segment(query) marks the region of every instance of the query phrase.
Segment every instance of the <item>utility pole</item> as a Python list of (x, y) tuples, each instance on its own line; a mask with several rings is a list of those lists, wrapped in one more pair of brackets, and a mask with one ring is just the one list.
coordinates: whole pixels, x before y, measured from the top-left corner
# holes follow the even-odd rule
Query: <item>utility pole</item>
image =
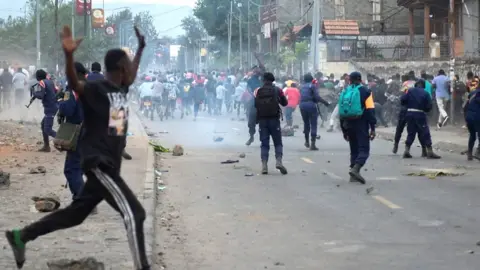
[(450, 0), (449, 17), (450, 21), (450, 38), (449, 36), (450, 44), (450, 90), (451, 94), (450, 103), (450, 122), (451, 124), (455, 123), (455, 103), (454, 99), (457, 98), (454, 94), (454, 79), (455, 73), (454, 69), (455, 65), (455, 19), (455, 9), (454, 0)]
[(310, 59), (312, 59), (312, 72), (316, 72), (318, 68), (318, 34), (320, 33), (319, 26), (320, 17), (319, 10), (319, 1), (321, 0), (313, 0), (313, 6), (312, 27), (312, 31), (310, 49)]
[(228, 25), (228, 51), (227, 55), (228, 61), (228, 69), (230, 69), (231, 65), (231, 48), (232, 30), (232, 24), (233, 6), (233, 0), (231, 0), (230, 3), (230, 9)]
[(248, 68), (251, 68), (252, 64), (251, 44), (251, 35), (250, 16), (250, 0), (247, 0), (247, 41), (248, 45), (247, 50), (248, 57), (247, 58), (248, 64)]
[(41, 50), (40, 45), (41, 47), (40, 40), (40, 6), (39, 1), (41, 0), (36, 0), (36, 51), (37, 57), (36, 62), (37, 70), (40, 69), (41, 63)]
[[(55, 31), (55, 35), (56, 45), (54, 46), (58, 46), (59, 43), (58, 40), (59, 35), (57, 34), (59, 33), (58, 28), (58, 0), (55, 0), (55, 10), (54, 19), (55, 23), (54, 27)], [(56, 50), (54, 47), (55, 50), (55, 68), (58, 73), (58, 51), (60, 50)]]
[(76, 2), (78, 0), (73, 0), (72, 3), (72, 7), (71, 22), (72, 38), (76, 39), (75, 38), (75, 14), (76, 16), (75, 12)]
[(242, 9), (242, 3), (238, 3), (239, 17), (239, 41), (240, 55), (239, 59), (240, 65), (239, 65), (241, 70), (243, 66), (243, 44), (242, 25), (242, 12), (241, 7)]
[(87, 0), (83, 0), (83, 4), (84, 20), (84, 37), (87, 37), (88, 32), (87, 28), (88, 24), (87, 19), (88, 18), (87, 13)]

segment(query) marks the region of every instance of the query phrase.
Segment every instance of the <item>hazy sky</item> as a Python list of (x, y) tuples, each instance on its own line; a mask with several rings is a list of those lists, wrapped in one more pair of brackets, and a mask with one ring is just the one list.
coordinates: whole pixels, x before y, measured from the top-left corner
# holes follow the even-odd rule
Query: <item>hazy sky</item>
[[(106, 17), (114, 12), (118, 12), (122, 10), (122, 7), (129, 7), (133, 13), (136, 13), (148, 10), (155, 17), (155, 28), (159, 31), (160, 36), (165, 35), (176, 37), (177, 36), (183, 34), (183, 30), (179, 26), (183, 18), (191, 14), (196, 0), (106, 0), (102, 1), (98, 0), (93, 0), (93, 8), (101, 8), (105, 6)], [(5, 18), (9, 16), (23, 16), (26, 1), (24, 0), (15, 1), (7, 0), (0, 0), (0, 17)]]

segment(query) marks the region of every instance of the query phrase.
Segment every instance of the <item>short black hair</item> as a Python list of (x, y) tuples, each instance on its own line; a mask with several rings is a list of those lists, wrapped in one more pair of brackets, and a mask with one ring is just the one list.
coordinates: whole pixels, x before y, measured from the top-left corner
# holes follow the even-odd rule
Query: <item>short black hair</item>
[(308, 74), (305, 74), (303, 79), (305, 83), (310, 83), (312, 82), (314, 78), (313, 77), (310, 73), (306, 73)]
[(263, 81), (266, 82), (274, 82), (275, 80), (275, 78), (273, 74), (269, 72), (265, 72), (263, 76)]
[(93, 62), (95, 63), (92, 63), (91, 68), (92, 71), (100, 72), (101, 70), (101, 64), (97, 62)]
[(45, 70), (41, 69), (40, 69), (36, 71), (36, 78), (38, 81), (43, 80), (45, 80), (47, 76), (47, 74)]
[(77, 73), (84, 75), (87, 74), (87, 70), (83, 64), (79, 62), (74, 62), (74, 66)]
[(121, 66), (119, 63), (124, 59), (128, 58), (128, 57), (125, 51), (117, 48), (118, 49), (112, 49), (107, 52), (105, 56), (104, 61), (105, 68), (107, 72), (111, 72), (120, 70)]

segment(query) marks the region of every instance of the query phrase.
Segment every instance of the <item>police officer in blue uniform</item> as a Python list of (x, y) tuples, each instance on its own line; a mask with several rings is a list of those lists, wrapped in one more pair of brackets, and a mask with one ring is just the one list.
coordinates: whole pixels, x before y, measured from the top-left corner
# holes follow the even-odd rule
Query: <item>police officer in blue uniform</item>
[[(67, 182), (74, 199), (79, 195), (83, 186), (83, 172), (81, 166), (81, 158), (79, 150), (79, 147), (78, 143), (76, 149), (72, 151), (67, 151), (64, 168), (64, 174), (67, 180)], [(59, 100), (59, 106), (58, 119), (59, 123), (65, 122), (77, 125), (82, 124), (84, 118), (82, 105), (78, 99), (74, 91), (67, 86), (67, 90), (65, 91), (63, 99)], [(75, 67), (79, 80), (85, 80), (85, 76), (87, 72), (86, 68), (81, 63), (75, 62)]]
[(49, 136), (55, 138), (57, 133), (53, 130), (54, 118), (58, 109), (58, 105), (56, 96), (55, 87), (53, 81), (47, 79), (47, 73), (41, 69), (36, 71), (36, 78), (38, 82), (37, 90), (32, 93), (33, 97), (37, 99), (41, 99), (44, 110), (44, 116), (41, 122), (42, 135), (43, 139), (43, 147), (38, 151), (43, 152), (50, 152), (51, 150), (49, 143)]
[[(344, 119), (340, 118), (340, 122), (344, 139), (349, 142), (350, 150), (350, 169), (349, 173), (350, 177), (350, 182), (358, 182), (364, 185), (366, 182), (360, 172), (361, 168), (365, 165), (370, 153), (370, 141), (374, 139), (376, 135), (375, 131), (376, 121), (374, 103), (372, 92), (367, 87), (362, 84), (361, 74), (358, 72), (352, 72), (350, 75), (350, 79), (351, 83), (349, 87), (358, 88), (360, 96), (360, 103), (363, 110), (361, 115), (359, 118), (349, 119)], [(340, 117), (342, 116), (341, 105), (339, 102), (339, 111)]]
[[(310, 150), (319, 150), (316, 146), (317, 131), (317, 127), (319, 112), (317, 107), (317, 103), (321, 102), (327, 107), (331, 104), (320, 97), (318, 91), (313, 83), (312, 84), (314, 77), (310, 74), (306, 74), (304, 77), (304, 83), (301, 88), (300, 92), (301, 96), (299, 105), (304, 125), (305, 147), (310, 148)], [(311, 136), (311, 142), (310, 144), (309, 136)]]
[(410, 151), (411, 146), (413, 143), (418, 132), (419, 140), (422, 146), (425, 146), (426, 150), (426, 157), (430, 159), (439, 159), (441, 157), (434, 153), (432, 147), (432, 142), (426, 114), (432, 109), (432, 100), (429, 94), (424, 90), (425, 86), (425, 81), (422, 79), (415, 84), (415, 87), (408, 89), (406, 93), (401, 98), (401, 104), (406, 107), (407, 110), (405, 115), (405, 119), (407, 123), (407, 132), (408, 132), (403, 158), (412, 158)]

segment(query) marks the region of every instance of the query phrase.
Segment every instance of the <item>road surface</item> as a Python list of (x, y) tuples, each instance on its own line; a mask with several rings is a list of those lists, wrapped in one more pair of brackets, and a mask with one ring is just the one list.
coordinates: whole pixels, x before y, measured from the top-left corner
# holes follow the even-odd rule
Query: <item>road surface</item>
[[(259, 175), (260, 165), (258, 134), (251, 147), (243, 145), (247, 138), (246, 122), (232, 120), (230, 116), (211, 117), (204, 113), (195, 123), (191, 118), (170, 120), (166, 122), (143, 120), (150, 133), (167, 148), (179, 143), (185, 147), (185, 156), (174, 157), (170, 154), (162, 154), (162, 181), (167, 187), (160, 191), (157, 236), (157, 268), (202, 270), (234, 269), (245, 270), (268, 269), (346, 270), (359, 269), (371, 270), (418, 269), (427, 270), (480, 269), (479, 225), (480, 199), (479, 162), (467, 162), (464, 156), (440, 152), (444, 159), (428, 160), (420, 158), (420, 148), (413, 148), (414, 159), (407, 160), (391, 153), (391, 142), (378, 139), (372, 142), (371, 156), (362, 172), (368, 182), (364, 185), (348, 182), (349, 150), (340, 133), (326, 133), (324, 129), (320, 131), (322, 137), (318, 144), (320, 151), (312, 152), (304, 148), (302, 131), (297, 131), (294, 137), (284, 137), (284, 162), (290, 173), (284, 177), (274, 169), (273, 146), (271, 150), (270, 175)], [(465, 175), (457, 176), (439, 176), (433, 179), (422, 176), (410, 176), (406, 174), (434, 168)], [(240, 163), (224, 165), (219, 163), (228, 159), (238, 159)], [(224, 138), (223, 142), (213, 142), (216, 135)], [(239, 158), (239, 153), (245, 153), (247, 158)]]

